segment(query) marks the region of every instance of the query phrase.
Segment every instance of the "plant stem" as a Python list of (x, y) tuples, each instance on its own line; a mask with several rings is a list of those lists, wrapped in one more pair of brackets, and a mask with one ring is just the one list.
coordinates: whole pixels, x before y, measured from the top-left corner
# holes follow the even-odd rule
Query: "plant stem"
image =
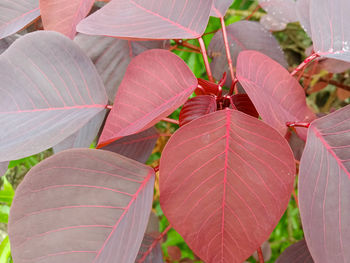
[(286, 122), (286, 125), (289, 127), (298, 127), (309, 128), (310, 124), (311, 123), (301, 122)]
[(201, 36), (200, 38), (198, 38), (199, 43), (201, 48), (201, 51), (203, 58), (205, 66), (208, 76), (208, 77), (211, 82), (215, 82), (214, 81), (211, 70), (209, 64), (209, 62), (206, 50), (204, 41), (203, 40)]
[(302, 69), (315, 59), (320, 56), (319, 55), (318, 53), (314, 53), (312, 54), (308, 57), (298, 66), (292, 71), (291, 75), (293, 76)]
[(258, 259), (259, 257), (259, 263), (264, 263), (264, 259), (262, 251), (261, 246), (257, 249)]
[(250, 17), (251, 19), (254, 15), (261, 7), (260, 5), (256, 5), (258, 6), (253, 10), (251, 14), (244, 19), (246, 20), (250, 20)]
[(175, 41), (177, 45), (181, 46), (186, 47), (194, 51), (196, 51), (200, 53), (201, 51), (200, 47), (197, 46), (189, 43), (183, 40), (173, 40)]
[(111, 110), (113, 107), (113, 105), (106, 105), (106, 107), (104, 108)]
[(157, 165), (157, 166), (153, 168), (155, 173), (157, 173), (159, 170), (159, 165)]
[(147, 257), (154, 248), (158, 243), (166, 234), (172, 227), (173, 226), (169, 225), (153, 242), (146, 252), (144, 253), (142, 257), (137, 263), (141, 263), (144, 262)]
[[(239, 93), (238, 92), (236, 85), (235, 85), (237, 81), (234, 73), (232, 59), (229, 46), (227, 34), (224, 18), (222, 17), (221, 16), (220, 20), (222, 28), (222, 31), (224, 42), (226, 53), (226, 55), (229, 67), (231, 77), (233, 85), (234, 91), (235, 93)], [(230, 94), (228, 95), (232, 95), (230, 89)]]
[(162, 118), (162, 121), (170, 123), (179, 125), (179, 122), (180, 121), (176, 120), (169, 118)]
[(293, 197), (295, 200), (297, 207), (299, 207), (299, 204), (297, 195), (295, 190), (293, 187), (293, 193), (292, 191)]

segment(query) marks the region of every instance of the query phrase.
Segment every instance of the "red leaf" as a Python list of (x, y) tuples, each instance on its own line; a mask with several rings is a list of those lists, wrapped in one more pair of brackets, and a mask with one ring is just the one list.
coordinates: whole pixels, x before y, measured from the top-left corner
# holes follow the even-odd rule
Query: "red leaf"
[(86, 124), (92, 118), (105, 109), (107, 98), (103, 84), (94, 66), (88, 57), (69, 39), (56, 32), (40, 31), (25, 35), (19, 39), (6, 51), (0, 56), (0, 73), (1, 77), (0, 88), (0, 161), (19, 159), (42, 151), (55, 145), (76, 132)]
[(162, 48), (167, 48), (169, 41), (136, 41), (124, 40), (110, 37), (100, 36), (91, 36), (82, 34), (78, 34), (74, 40), (80, 47), (91, 59), (94, 63), (106, 87), (108, 97), (111, 102), (113, 102), (118, 88), (124, 76), (126, 69), (133, 57), (134, 57), (149, 49)]
[(234, 1), (230, 0), (213, 0), (213, 3), (211, 9), (210, 16), (219, 17), (224, 17), (228, 9), (232, 3)]
[(254, 105), (247, 94), (236, 94), (232, 96), (232, 100), (237, 110), (241, 111), (247, 114), (256, 118), (260, 117), (259, 116), (259, 114), (256, 109)]
[(162, 154), (160, 165), (160, 203), (163, 210), (170, 223), (199, 257), (206, 262), (242, 262), (247, 258), (266, 240), (284, 212), (288, 203), (293, 187), (295, 168), (293, 155), (285, 139), (275, 130), (261, 121), (236, 110), (225, 109), (199, 118), (182, 127), (171, 137)]
[[(304, 91), (296, 79), (289, 74), (289, 72), (276, 62), (263, 54), (255, 51), (244, 51), (239, 54), (237, 65), (237, 77), (240, 82), (254, 104), (257, 110), (264, 121), (273, 127), (284, 136), (287, 130), (286, 122), (309, 122), (316, 118), (314, 113), (307, 107)], [(298, 135), (305, 140), (307, 130), (304, 128), (297, 128)]]
[(200, 117), (216, 111), (217, 106), (215, 97), (214, 97), (210, 95), (201, 95), (193, 98), (187, 101), (184, 105), (180, 112), (179, 120), (180, 126), (182, 126)]
[(312, 34), (312, 39), (315, 52), (323, 56), (334, 58), (350, 62), (350, 29), (347, 18), (350, 11), (350, 1), (346, 0), (310, 0), (310, 22)]
[(203, 34), (208, 22), (210, 9), (212, 4), (212, 0), (191, 1), (185, 0), (112, 0), (111, 2), (79, 23), (77, 30), (82, 33), (96, 35), (103, 35), (126, 38), (153, 39), (191, 39), (200, 37)]
[(304, 239), (288, 247), (279, 257), (275, 263), (297, 263), (301, 262), (306, 263), (314, 263), (314, 262), (311, 256), (306, 243)]
[(144, 52), (132, 60), (128, 67), (123, 80), (118, 90), (113, 107), (108, 117), (103, 131), (99, 141), (99, 147), (102, 147), (124, 136), (133, 134), (151, 127), (163, 118), (167, 116), (184, 103), (197, 85), (197, 80), (184, 61), (174, 54), (169, 51), (155, 49)]
[(102, 148), (104, 150), (111, 151), (143, 163), (147, 161), (155, 146), (158, 138), (159, 134), (155, 128), (153, 127), (139, 133), (124, 137)]
[(350, 220), (350, 185), (349, 172), (350, 164), (349, 160), (350, 132), (350, 106), (346, 106), (340, 110), (312, 122), (308, 130), (308, 136), (304, 152), (301, 159), (299, 183), (299, 194), (300, 210), (305, 238), (311, 254), (316, 262), (343, 262), (350, 258), (350, 251), (346, 248), (350, 246), (350, 231), (348, 231), (348, 223)]
[(46, 30), (51, 30), (59, 32), (63, 34), (72, 39), (73, 39), (76, 33), (76, 27), (79, 22), (87, 15), (94, 4), (95, 0), (40, 0), (40, 8), (43, 25)]
[(0, 3), (0, 11), (1, 15), (0, 26), (0, 38), (3, 38), (13, 34), (20, 30), (28, 24), (40, 16), (39, 4), (39, 0), (2, 0)]
[(65, 151), (47, 159), (31, 169), (17, 189), (10, 213), (9, 226), (9, 234), (11, 242), (11, 252), (15, 263), (29, 262), (47, 262), (116, 263), (115, 258), (120, 262), (134, 262), (141, 244), (148, 220), (152, 204), (153, 195), (154, 173), (153, 169), (137, 162), (107, 151), (87, 149)]

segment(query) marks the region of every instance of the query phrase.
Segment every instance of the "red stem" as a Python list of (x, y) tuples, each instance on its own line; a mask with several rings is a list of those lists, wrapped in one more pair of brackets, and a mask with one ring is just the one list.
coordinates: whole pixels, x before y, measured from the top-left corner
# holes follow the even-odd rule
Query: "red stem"
[(292, 191), (293, 197), (295, 200), (297, 207), (299, 207), (299, 205), (298, 198), (296, 194), (295, 189), (293, 189), (293, 193)]
[(215, 82), (214, 81), (211, 70), (209, 64), (209, 62), (206, 50), (205, 44), (201, 36), (200, 38), (198, 38), (199, 43), (201, 48), (201, 51), (203, 58), (205, 66), (208, 76), (208, 77), (211, 82)]
[(257, 250), (258, 257), (259, 259), (259, 263), (264, 263), (264, 259), (261, 247), (260, 246)]
[(159, 165), (157, 165), (157, 166), (153, 168), (155, 173), (159, 171)]
[(309, 128), (310, 124), (311, 123), (301, 122), (286, 122), (286, 126), (291, 127), (298, 127)]
[(162, 122), (163, 121), (170, 123), (179, 125), (179, 121), (177, 120), (176, 120), (169, 118), (162, 118)]
[(111, 110), (113, 107), (113, 105), (106, 105), (106, 109), (107, 109)]
[(259, 4), (252, 12), (249, 16), (245, 18), (245, 20), (249, 20), (261, 7)]
[[(238, 91), (236, 85), (235, 85), (237, 81), (234, 73), (232, 59), (229, 46), (227, 34), (224, 18), (225, 17), (220, 17), (221, 27), (222, 25), (222, 31), (224, 42), (226, 53), (226, 55), (229, 67), (232, 83), (234, 83), (234, 92), (237, 93), (238, 93)], [(230, 91), (229, 95), (232, 95), (231, 90)], [(233, 93), (233, 90), (232, 91)]]
[(136, 263), (140, 263), (144, 262), (147, 257), (154, 248), (158, 243), (172, 227), (173, 226), (169, 225), (153, 242), (149, 248), (143, 255), (142, 258)]
[(293, 76), (302, 69), (306, 66), (312, 61), (318, 57), (319, 57), (319, 54), (318, 53), (314, 53), (312, 54), (303, 61), (299, 66), (295, 68), (291, 74)]

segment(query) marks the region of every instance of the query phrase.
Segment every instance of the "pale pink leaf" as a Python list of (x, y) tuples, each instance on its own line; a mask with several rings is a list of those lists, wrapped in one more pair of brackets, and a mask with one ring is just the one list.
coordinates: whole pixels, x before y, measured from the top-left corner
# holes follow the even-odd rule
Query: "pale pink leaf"
[(248, 258), (269, 236), (287, 207), (293, 187), (295, 171), (294, 158), (286, 140), (275, 130), (260, 120), (236, 110), (224, 109), (199, 118), (180, 128), (169, 140), (162, 154), (160, 162), (160, 203), (164, 213), (171, 224), (179, 233), (194, 252), (205, 262), (239, 263)]
[(314, 262), (311, 256), (306, 243), (304, 239), (288, 247), (279, 257), (276, 261), (275, 263), (314, 263)]
[(25, 35), (17, 40), (11, 47), (1, 54), (0, 61), (0, 161), (19, 159), (42, 151), (55, 145), (76, 132), (97, 114), (105, 109), (107, 98), (103, 84), (92, 62), (71, 40), (56, 32), (40, 31)]
[(3, 176), (7, 170), (8, 168), (9, 162), (0, 162), (0, 176)]
[(296, 8), (296, 4), (295, 0), (259, 0), (259, 5), (266, 11), (268, 15), (275, 18), (275, 19), (284, 23), (296, 22), (297, 21)]
[[(240, 82), (254, 104), (257, 110), (264, 121), (273, 127), (284, 136), (287, 130), (286, 122), (310, 122), (316, 118), (314, 113), (309, 109), (307, 105), (304, 91), (297, 80), (285, 69), (279, 64), (265, 55), (255, 51), (244, 51), (239, 54), (237, 65), (237, 77)], [(304, 128), (297, 128), (298, 135), (305, 140), (307, 130)]]
[(113, 0), (96, 12), (84, 19), (78, 24), (77, 31), (87, 34), (96, 35), (104, 35), (124, 38), (155, 39), (180, 39), (184, 38), (189, 39), (198, 38), (203, 34), (209, 19), (209, 14), (212, 4), (212, 0), (117, 0)]
[(40, 11), (44, 29), (56, 31), (61, 33), (72, 39), (73, 39), (76, 33), (76, 25), (87, 15), (94, 4), (95, 0), (40, 0)]
[(0, 15), (1, 13), (0, 22), (0, 39), (16, 33), (28, 24), (40, 16), (39, 4), (39, 0), (1, 0), (0, 5)]
[(315, 261), (319, 263), (338, 262), (346, 262), (350, 257), (350, 251), (347, 249), (350, 245), (350, 233), (349, 229), (350, 213), (350, 161), (350, 106), (347, 106), (335, 112), (312, 122), (308, 130), (308, 136), (304, 152), (301, 159), (299, 181), (299, 198), (301, 218), (306, 241), (311, 254)]
[(281, 31), (285, 29), (287, 25), (286, 23), (279, 20), (274, 17), (268, 14), (263, 16), (262, 16), (259, 22), (263, 26), (268, 30), (271, 31)]
[(296, 13), (299, 21), (301, 25), (307, 34), (311, 37), (311, 33), (310, 16), (310, 0), (297, 0), (296, 5)]
[(130, 159), (107, 151), (88, 149), (75, 149), (62, 152), (47, 159), (31, 169), (17, 189), (10, 213), (9, 224), (9, 233), (11, 244), (11, 251), (14, 262), (19, 263), (25, 262), (48, 263), (70, 262), (79, 263), (113, 263), (117, 262), (133, 263), (136, 257), (145, 232), (152, 204), (153, 195), (154, 173), (153, 169)]
[(213, 0), (213, 2), (210, 13), (210, 16), (219, 17), (224, 17), (227, 11), (231, 4), (232, 4), (233, 0)]
[(197, 80), (191, 71), (182, 59), (170, 52), (165, 50), (154, 49), (144, 52), (132, 60), (128, 67), (123, 80), (118, 90), (113, 107), (108, 117), (103, 131), (99, 141), (99, 147), (102, 147), (124, 136), (130, 135), (151, 127), (163, 118), (169, 115), (176, 109), (184, 103), (197, 86)]

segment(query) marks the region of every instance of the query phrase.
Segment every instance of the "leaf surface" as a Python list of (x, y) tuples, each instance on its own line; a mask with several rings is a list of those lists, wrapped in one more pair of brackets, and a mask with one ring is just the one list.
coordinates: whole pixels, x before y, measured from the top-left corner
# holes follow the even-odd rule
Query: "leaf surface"
[(0, 39), (0, 54), (1, 54), (8, 49), (8, 48), (16, 39), (16, 37), (12, 36), (7, 37), (2, 39)]
[(350, 164), (349, 160), (350, 156), (350, 107), (347, 106), (335, 112), (312, 122), (308, 130), (308, 136), (304, 152), (301, 160), (299, 182), (299, 194), (300, 210), (305, 238), (311, 254), (316, 262), (346, 262), (350, 257), (350, 251), (346, 249), (350, 244), (350, 233), (349, 228), (350, 212), (350, 187), (349, 172)]
[(162, 154), (160, 165), (160, 203), (165, 215), (174, 228), (179, 233), (194, 252), (205, 262), (221, 262), (226, 263), (242, 262), (247, 258), (266, 240), (284, 212), (288, 203), (293, 186), (295, 168), (293, 155), (285, 139), (276, 131), (261, 121), (236, 110), (224, 109), (199, 118), (180, 128), (169, 140)]
[(3, 176), (7, 170), (8, 168), (9, 162), (0, 162), (0, 176)]
[[(239, 54), (237, 65), (237, 77), (240, 82), (254, 104), (257, 110), (264, 121), (276, 129), (283, 137), (287, 131), (286, 122), (310, 122), (316, 118), (313, 112), (307, 107), (304, 91), (296, 79), (290, 75), (288, 71), (279, 64), (265, 55), (255, 51), (244, 51)], [(297, 128), (298, 135), (305, 140), (307, 130), (304, 128)]]
[(212, 0), (152, 0), (113, 0), (102, 8), (79, 23), (77, 30), (82, 33), (94, 35), (102, 35), (126, 38), (153, 39), (191, 39), (200, 37), (203, 34), (209, 19), (209, 14), (212, 4)]
[(152, 204), (153, 195), (154, 173), (153, 169), (129, 159), (107, 151), (87, 149), (77, 149), (59, 153), (35, 166), (27, 175), (17, 189), (10, 213), (9, 228), (9, 233), (13, 258), (16, 263), (26, 262), (49, 263), (64, 262), (87, 263), (114, 263), (116, 258), (120, 262), (133, 263), (137, 255), (147, 224)]
[(279, 21), (283, 22), (284, 23), (296, 22), (297, 21), (296, 8), (296, 4), (295, 0), (258, 0), (259, 4), (268, 14), (268, 15), (273, 17)]
[(0, 12), (1, 16), (0, 21), (0, 39), (6, 37), (15, 33), (40, 16), (39, 4), (39, 0), (1, 0), (0, 5)]
[(105, 85), (109, 100), (113, 103), (118, 88), (124, 76), (126, 70), (132, 58), (149, 49), (164, 48), (168, 46), (169, 41), (131, 41), (102, 36), (91, 36), (82, 34), (78, 34), (74, 40), (80, 47), (91, 59), (95, 65)]
[(0, 147), (0, 161), (15, 160), (40, 152), (55, 145), (76, 132), (98, 113), (104, 110), (107, 102), (107, 98), (103, 84), (97, 72), (89, 58), (69, 39), (56, 32), (41, 31), (28, 34), (19, 39), (5, 52), (0, 57)]
[(307, 246), (305, 239), (302, 240), (288, 247), (279, 257), (276, 261), (276, 263), (301, 263), (299, 262), (308, 263), (314, 263)]
[(310, 0), (310, 21), (312, 36), (315, 52), (323, 56), (334, 58), (350, 62), (350, 29), (347, 18), (350, 12), (350, 1), (346, 0)]
[(258, 118), (259, 116), (259, 114), (256, 109), (253, 103), (247, 94), (236, 94), (232, 96), (232, 100), (237, 110), (241, 111), (251, 116)]
[(310, 0), (297, 0), (296, 5), (296, 13), (299, 21), (301, 25), (307, 34), (311, 37), (311, 33), (310, 16)]
[(116, 140), (121, 137), (133, 134), (151, 127), (163, 118), (169, 115), (176, 109), (184, 103), (197, 86), (197, 80), (184, 61), (174, 54), (164, 50), (155, 49), (144, 52), (132, 60), (128, 67), (123, 80), (118, 90), (113, 107), (108, 117), (103, 131), (99, 141), (99, 147), (102, 147)]
[(147, 161), (153, 150), (156, 144), (159, 134), (157, 130), (153, 127), (139, 133), (127, 136), (115, 141), (108, 145), (102, 148), (104, 150), (111, 151), (143, 163)]
[(43, 25), (46, 30), (51, 30), (59, 32), (63, 34), (72, 39), (73, 39), (76, 33), (76, 27), (79, 22), (88, 14), (93, 5), (95, 1), (93, 0), (40, 0), (40, 8)]
[(231, 4), (232, 4), (233, 0), (213, 0), (212, 7), (211, 6), (210, 16), (219, 17), (224, 17), (227, 11)]
[[(256, 50), (265, 54), (275, 60), (283, 66), (287, 67), (287, 63), (284, 57), (284, 55), (277, 41), (272, 34), (268, 31), (258, 22), (246, 21), (239, 21), (226, 27), (232, 60), (235, 67), (237, 59), (239, 53), (244, 50)], [(228, 64), (221, 29), (214, 36), (209, 46), (208, 51), (213, 58), (211, 65), (211, 69), (213, 70), (213, 74), (216, 79), (220, 79), (224, 71), (229, 72)], [(226, 84), (231, 82), (230, 76), (228, 76), (228, 81)], [(255, 40), (259, 38), (259, 42)]]

